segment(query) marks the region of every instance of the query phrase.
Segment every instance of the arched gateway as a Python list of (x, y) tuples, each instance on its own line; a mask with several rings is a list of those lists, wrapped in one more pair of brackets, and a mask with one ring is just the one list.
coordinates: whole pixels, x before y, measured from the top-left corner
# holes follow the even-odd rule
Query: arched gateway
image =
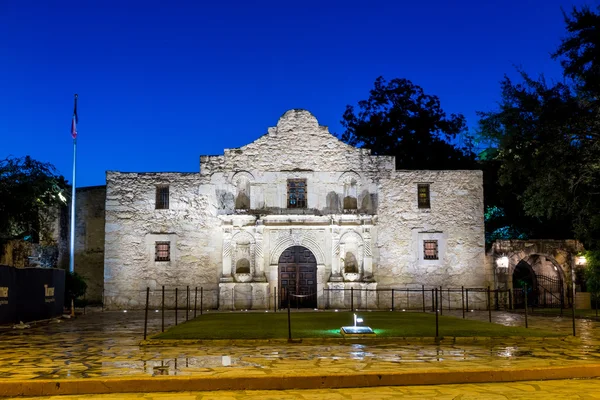
[(527, 286), (527, 304), (536, 307), (553, 307), (568, 306), (572, 302), (573, 289), (569, 290), (573, 283), (577, 284), (577, 267), (582, 267), (577, 264), (576, 255), (584, 249), (581, 244), (572, 240), (508, 240), (504, 241), (497, 241), (492, 245), (493, 256), (497, 265), (495, 269), (497, 288), (503, 289), (512, 288), (514, 295), (514, 308), (522, 308), (525, 304), (525, 297), (523, 289)]
[(290, 297), (290, 304), (295, 307), (304, 308), (317, 308), (317, 263), (314, 254), (308, 249), (302, 246), (294, 246), (286, 249), (281, 255), (278, 262), (279, 270), (279, 281), (280, 307), (287, 307), (288, 299), (288, 295), (299, 295), (303, 297)]

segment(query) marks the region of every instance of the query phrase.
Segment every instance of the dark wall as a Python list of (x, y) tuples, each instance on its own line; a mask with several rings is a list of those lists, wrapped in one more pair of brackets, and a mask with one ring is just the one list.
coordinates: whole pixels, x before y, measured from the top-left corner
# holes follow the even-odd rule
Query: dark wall
[(0, 324), (6, 324), (46, 319), (62, 315), (64, 306), (65, 271), (60, 269), (32, 268), (17, 268), (0, 265)]
[(11, 323), (16, 321), (16, 317), (17, 295), (16, 286), (17, 279), (16, 275), (17, 268), (0, 265), (0, 324), (4, 324)]

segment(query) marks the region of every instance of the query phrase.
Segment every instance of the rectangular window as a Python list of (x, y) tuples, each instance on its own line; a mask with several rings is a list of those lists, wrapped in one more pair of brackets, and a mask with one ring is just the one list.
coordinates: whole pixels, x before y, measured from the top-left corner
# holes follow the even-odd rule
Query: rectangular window
[(161, 185), (163, 186), (157, 186), (156, 189), (156, 209), (169, 209), (169, 186)]
[(155, 242), (155, 261), (170, 261), (170, 242), (166, 241), (167, 242)]
[(427, 260), (438, 260), (438, 241), (436, 240), (425, 240), (424, 243), (424, 259)]
[(418, 184), (418, 208), (430, 208), (430, 189), (429, 184)]
[(288, 208), (307, 208), (307, 188), (306, 179), (289, 179), (287, 184), (288, 188), (287, 205)]

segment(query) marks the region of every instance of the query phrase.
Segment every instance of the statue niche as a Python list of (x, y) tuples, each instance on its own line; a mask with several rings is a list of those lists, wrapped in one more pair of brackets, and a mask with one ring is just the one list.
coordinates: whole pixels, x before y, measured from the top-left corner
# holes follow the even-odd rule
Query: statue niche
[(250, 274), (250, 263), (248, 259), (243, 258), (237, 261), (235, 269), (235, 274)]
[(361, 180), (361, 178), (359, 174), (353, 171), (348, 171), (343, 173), (340, 177), (338, 181), (342, 186), (343, 190), (342, 201), (343, 211), (351, 213), (356, 212), (358, 208), (358, 192)]
[(250, 210), (251, 206), (250, 196), (251, 196), (250, 190), (251, 184), (254, 180), (253, 175), (246, 171), (239, 171), (233, 176), (232, 181), (235, 188), (235, 205), (234, 203), (235, 210), (246, 211)]
[(232, 265), (234, 266), (233, 275), (235, 282), (252, 282), (255, 269), (255, 242), (254, 238), (249, 232), (242, 231), (232, 236)]
[(344, 259), (344, 273), (359, 273), (358, 264), (356, 258), (353, 253), (349, 252), (346, 252)]
[(341, 258), (342, 274), (344, 281), (348, 281), (353, 282), (362, 280), (363, 274), (364, 242), (362, 237), (356, 231), (348, 231), (341, 236), (340, 241), (340, 254)]

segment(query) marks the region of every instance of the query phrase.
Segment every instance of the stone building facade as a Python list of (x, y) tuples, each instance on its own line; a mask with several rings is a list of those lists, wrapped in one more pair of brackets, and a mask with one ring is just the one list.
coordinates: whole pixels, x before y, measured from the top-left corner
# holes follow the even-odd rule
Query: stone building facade
[(490, 274), (485, 265), (482, 171), (421, 171), (395, 170), (394, 157), (372, 155), (368, 149), (355, 148), (339, 141), (306, 110), (290, 110), (263, 136), (243, 147), (225, 150), (223, 156), (201, 156), (199, 173), (135, 173), (107, 172), (105, 220), (104, 267), (105, 305), (109, 308), (131, 308), (143, 305), (145, 288), (203, 287), (205, 307), (225, 309), (261, 309), (284, 303), (290, 293), (302, 307), (320, 308), (348, 306), (351, 288), (358, 291), (353, 305), (389, 308), (390, 292), (374, 290), (403, 287), (464, 286), (480, 287), (489, 285)]
[[(94, 304), (102, 302), (104, 277), (104, 235), (106, 186), (92, 186), (77, 188), (76, 209), (75, 240), (74, 246), (75, 256), (74, 270), (83, 277), (87, 285), (85, 299)], [(62, 266), (68, 270), (68, 235), (64, 235), (61, 241), (64, 245), (61, 254), (65, 255)]]

